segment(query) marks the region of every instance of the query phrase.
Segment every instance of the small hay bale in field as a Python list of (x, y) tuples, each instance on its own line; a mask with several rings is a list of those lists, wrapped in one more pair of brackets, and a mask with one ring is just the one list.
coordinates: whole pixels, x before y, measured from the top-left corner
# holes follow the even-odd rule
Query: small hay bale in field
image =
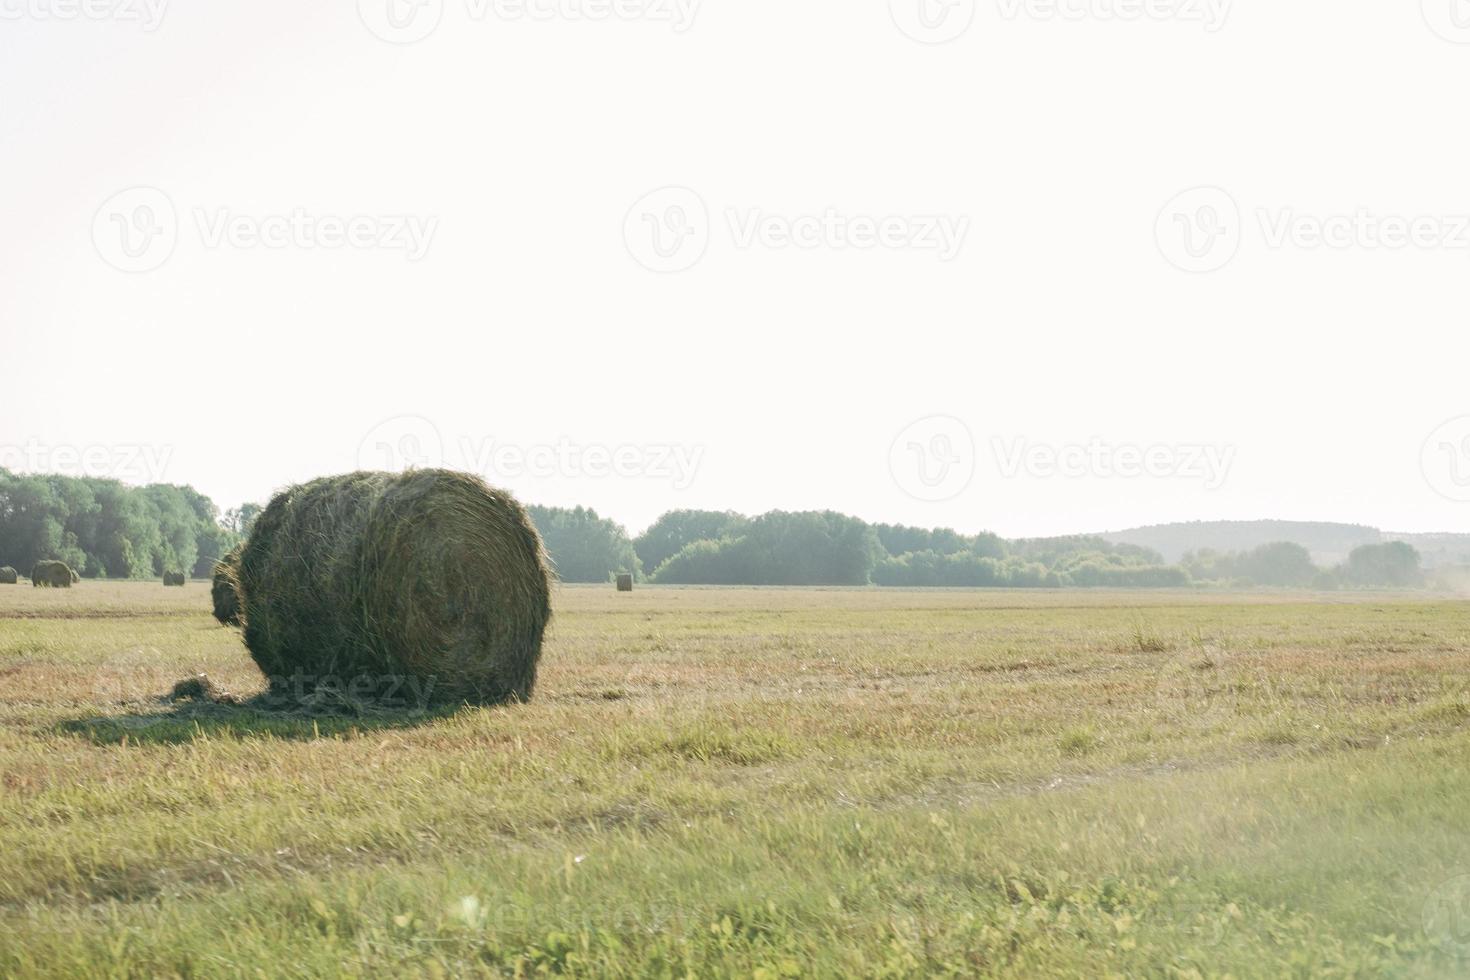
[(618, 592), (633, 592), (634, 580), (632, 574), (618, 574), (616, 578), (616, 588)]
[(529, 700), (534, 686), (544, 631), (550, 616), (550, 572), (540, 539), (525, 510), (513, 497), (470, 475), (443, 470), (421, 470), (398, 474), (363, 472), (319, 479), (278, 493), (258, 518), (240, 558), (238, 576), (245, 644), (275, 693), (299, 696), (341, 690), (356, 699), (388, 702), (487, 704)]
[(223, 626), (241, 626), (240, 611), (241, 606), (238, 594), (238, 567), (243, 545), (238, 545), (214, 564), (211, 589), (214, 616)]
[(74, 584), (79, 583), (80, 579), (79, 573), (74, 569), (70, 569), (70, 573), (71, 581)]
[(65, 562), (56, 560), (42, 560), (37, 562), (33, 568), (31, 576), (33, 587), (45, 587), (70, 588), (77, 579), (74, 572)]
[(238, 706), (243, 703), (243, 699), (220, 688), (205, 673), (178, 682), (165, 699), (171, 702), (190, 701)]
[(186, 577), (183, 572), (171, 571), (165, 571), (163, 574), (163, 585), (167, 587), (183, 587), (186, 583)]
[(0, 568), (0, 584), (17, 584), (19, 579), (18, 571), (14, 568), (9, 566), (4, 566)]

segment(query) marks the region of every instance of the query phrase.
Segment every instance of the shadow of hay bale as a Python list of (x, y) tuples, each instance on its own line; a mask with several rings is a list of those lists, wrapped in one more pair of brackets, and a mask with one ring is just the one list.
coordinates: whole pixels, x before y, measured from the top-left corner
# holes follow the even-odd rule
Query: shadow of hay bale
[(126, 712), (66, 720), (57, 725), (57, 732), (83, 736), (94, 744), (177, 744), (212, 738), (266, 737), (300, 741), (355, 735), (376, 730), (413, 728), (447, 718), (472, 707), (468, 705), (410, 705), (391, 708), (339, 694), (312, 693), (303, 698), (286, 701), (268, 691), (246, 698), (222, 690), (203, 674), (177, 683), (169, 694), (154, 698), (153, 703), (170, 705), (167, 710)]

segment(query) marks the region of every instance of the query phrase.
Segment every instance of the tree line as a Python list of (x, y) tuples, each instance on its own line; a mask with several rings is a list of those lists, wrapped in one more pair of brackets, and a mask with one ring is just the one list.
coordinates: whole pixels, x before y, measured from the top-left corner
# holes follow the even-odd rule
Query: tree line
[[(1151, 548), (1085, 536), (1006, 540), (988, 531), (969, 536), (953, 530), (870, 523), (835, 512), (773, 512), (751, 517), (728, 511), (676, 510), (664, 514), (638, 537), (590, 508), (528, 507), (562, 581), (600, 583), (621, 572), (662, 584), (1050, 588), (1080, 587), (1153, 588), (1198, 586), (1327, 588), (1410, 587), (1424, 584), (1418, 552), (1403, 541), (1359, 546), (1336, 568), (1319, 568), (1302, 545), (1278, 541), (1241, 552), (1206, 550), (1189, 553), (1172, 565)], [(222, 513), (208, 497), (185, 485), (131, 487), (114, 480), (11, 473), (0, 468), (0, 562), (27, 573), (39, 559), (63, 559), (85, 578), (153, 578), (178, 569), (199, 577), (210, 575), (214, 561), (246, 536), (262, 507), (251, 503)]]
[(9, 565), (28, 575), (37, 561), (51, 559), (64, 561), (85, 578), (145, 579), (159, 577), (166, 571), (180, 571), (198, 576), (209, 575), (214, 562), (239, 540), (239, 534), (226, 527), (214, 502), (191, 487), (171, 485), (128, 486), (112, 479), (16, 474), (0, 468), (0, 566)]
[(563, 581), (600, 582), (623, 571), (660, 584), (1058, 588), (1291, 587), (1320, 589), (1423, 586), (1418, 552), (1403, 542), (1359, 546), (1341, 566), (1320, 569), (1303, 546), (1280, 541), (1242, 552), (1201, 551), (1169, 564), (1154, 549), (1087, 536), (1008, 540), (988, 532), (968, 536), (953, 530), (870, 523), (834, 512), (772, 512), (754, 517), (731, 512), (679, 510), (666, 513), (640, 535), (630, 538), (622, 526), (587, 509), (532, 508), (533, 516)]

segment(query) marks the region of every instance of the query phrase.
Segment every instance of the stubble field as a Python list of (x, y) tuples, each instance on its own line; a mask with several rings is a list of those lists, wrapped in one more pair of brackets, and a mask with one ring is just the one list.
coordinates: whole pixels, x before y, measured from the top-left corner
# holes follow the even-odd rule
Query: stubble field
[(1470, 961), (1470, 603), (1434, 596), (962, 591), (559, 588), (536, 698), (528, 706), (448, 712), (282, 713), (156, 698), (198, 672), (245, 696), (261, 684), (236, 632), (214, 624), (206, 584), (82, 583), (69, 591), (0, 585), (0, 976), (431, 976), (529, 974), (748, 976), (1078, 975), (1175, 976), (1463, 976)]

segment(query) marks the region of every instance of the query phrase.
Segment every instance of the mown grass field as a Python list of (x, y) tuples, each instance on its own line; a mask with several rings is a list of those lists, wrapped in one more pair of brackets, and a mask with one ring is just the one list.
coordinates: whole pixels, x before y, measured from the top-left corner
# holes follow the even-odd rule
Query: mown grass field
[(1470, 973), (1470, 782), (1470, 603), (1427, 596), (842, 591), (561, 588), (535, 702), (514, 708), (315, 719), (153, 699), (199, 671), (246, 694), (260, 683), (236, 633), (213, 624), (206, 585), (83, 584), (67, 592), (0, 586), (0, 976), (443, 976), (553, 973), (641, 976), (1463, 976)]

